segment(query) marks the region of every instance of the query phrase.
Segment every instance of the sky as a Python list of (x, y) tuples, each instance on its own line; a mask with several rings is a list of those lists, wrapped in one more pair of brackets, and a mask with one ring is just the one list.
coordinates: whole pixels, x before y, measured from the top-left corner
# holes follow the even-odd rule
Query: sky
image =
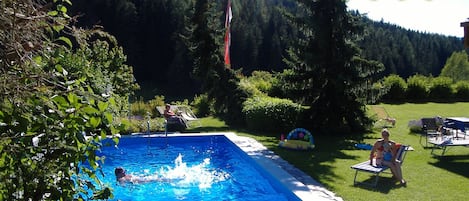
[(347, 6), (349, 10), (357, 10), (362, 14), (367, 14), (368, 18), (377, 21), (381, 21), (397, 25), (407, 29), (423, 32), (440, 34), (448, 36), (464, 37), (464, 28), (459, 25), (462, 22), (468, 21), (469, 15), (469, 0), (349, 0)]

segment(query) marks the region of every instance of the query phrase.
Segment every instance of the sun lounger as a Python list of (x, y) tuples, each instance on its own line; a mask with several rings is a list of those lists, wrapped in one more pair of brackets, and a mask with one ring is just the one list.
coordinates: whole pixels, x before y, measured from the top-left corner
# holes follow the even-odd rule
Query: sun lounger
[[(360, 184), (369, 185), (375, 187), (376, 187), (379, 179), (379, 174), (389, 169), (389, 167), (385, 166), (376, 166), (370, 165), (370, 161), (368, 160), (352, 166), (350, 167), (355, 170), (356, 170), (354, 178), (354, 185)], [(365, 172), (373, 174), (375, 177), (374, 182), (358, 182), (357, 179), (358, 172)], [(401, 145), (401, 146), (397, 152), (398, 155), (397, 160), (401, 161), (401, 166), (405, 158), (406, 153), (409, 149), (409, 145)]]
[(200, 121), (188, 106), (180, 105), (175, 106), (175, 107), (178, 112), (178, 114), (182, 116), (185, 120), (189, 127), (195, 126), (196, 127), (201, 127), (202, 125)]
[(384, 128), (394, 127), (396, 123), (396, 119), (390, 116), (387, 112), (384, 107), (380, 106), (372, 105), (374, 106), (371, 106), (372, 109), (375, 113), (377, 120), (375, 123), (376, 128), (377, 127)]
[[(173, 111), (184, 120), (184, 122), (187, 126), (188, 127), (201, 127), (202, 125), (200, 121), (188, 106), (182, 105), (170, 105), (172, 111)], [(164, 110), (165, 110), (164, 106), (158, 106), (157, 109), (161, 115), (164, 115)]]

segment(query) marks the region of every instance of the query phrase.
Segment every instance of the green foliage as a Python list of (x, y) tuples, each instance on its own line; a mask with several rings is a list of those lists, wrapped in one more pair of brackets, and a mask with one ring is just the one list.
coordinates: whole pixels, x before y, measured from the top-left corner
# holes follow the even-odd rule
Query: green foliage
[(432, 75), (436, 76), (440, 74), (441, 70), (447, 59), (453, 52), (462, 50), (463, 46), (459, 37), (451, 37), (430, 33), (424, 33), (417, 31), (409, 30), (394, 24), (390, 24), (383, 21), (372, 21), (367, 17), (362, 18), (365, 25), (365, 34), (359, 43), (363, 50), (362, 56), (382, 62), (386, 67), (384, 75), (396, 74), (404, 78), (407, 78), (415, 74), (419, 74), (428, 76)]
[(245, 116), (247, 127), (254, 130), (263, 131), (287, 132), (296, 126), (299, 118), (304, 109), (301, 105), (292, 102), (291, 100), (268, 97), (254, 97), (246, 100), (243, 105), (243, 112)]
[(187, 46), (191, 51), (194, 67), (193, 74), (202, 84), (201, 91), (207, 94), (209, 99), (214, 101), (214, 106), (217, 116), (221, 118), (231, 125), (241, 125), (245, 122), (242, 118), (242, 105), (247, 95), (239, 87), (239, 79), (236, 75), (236, 72), (225, 65), (222, 59), (222, 40), (223, 32), (221, 28), (220, 14), (217, 10), (217, 6), (216, 1), (210, 0), (204, 0), (200, 1), (196, 1), (189, 23), (187, 25), (187, 31), (183, 37)]
[(297, 29), (301, 31), (296, 40), (297, 44), (288, 51), (288, 56), (285, 61), (293, 71), (292, 76), (288, 77), (289, 97), (296, 101), (310, 106), (307, 116), (308, 120), (314, 122), (313, 129), (322, 130), (331, 130), (331, 128), (349, 131), (363, 130), (370, 121), (365, 114), (364, 106), (368, 100), (373, 100), (377, 94), (370, 93), (372, 89), (371, 82), (384, 67), (381, 63), (360, 58), (360, 50), (355, 42), (363, 32), (363, 26), (358, 18), (351, 15), (347, 12), (345, 2), (341, 0), (319, 0), (314, 2), (298, 1), (302, 9), (292, 20)]
[(136, 101), (132, 103), (131, 102), (130, 110), (130, 114), (133, 115), (144, 117), (150, 113), (151, 108), (149, 108), (147, 104), (142, 100), (144, 99), (139, 99), (141, 100)]
[(453, 89), (452, 84), (453, 86), (453, 81), (451, 78), (447, 77), (443, 77), (439, 76), (441, 77), (437, 77), (430, 80), (429, 94), (429, 98), (439, 100), (446, 100), (444, 101), (452, 100), (453, 94)]
[(453, 52), (453, 53), (446, 61), (446, 63), (443, 68), (440, 75), (441, 76), (452, 78), (455, 82), (460, 81), (469, 81), (469, 61), (468, 56), (465, 51), (460, 51), (458, 52)]
[(213, 110), (213, 101), (209, 99), (207, 94), (201, 94), (195, 96), (193, 102), (192, 100), (191, 105), (194, 109), (193, 113), (194, 112), (196, 116), (201, 117), (206, 117), (214, 114), (215, 113)]
[(146, 117), (148, 116), (152, 117), (156, 117), (160, 116), (159, 112), (156, 110), (157, 106), (163, 106), (165, 105), (164, 96), (155, 96), (154, 98), (148, 101), (144, 101), (142, 97), (141, 96), (138, 100), (131, 103), (131, 112), (130, 114), (134, 116)]
[[(119, 43), (123, 46), (131, 64), (135, 67), (135, 72), (139, 82), (145, 84), (151, 83), (160, 89), (170, 87), (181, 93), (183, 92), (199, 93), (194, 81), (190, 76), (192, 69), (192, 59), (188, 54), (189, 50), (183, 46), (182, 39), (176, 36), (184, 32), (184, 22), (191, 14), (187, 9), (194, 7), (194, 1), (186, 0), (82, 0), (74, 2), (73, 12), (84, 15), (79, 20), (76, 26), (91, 27), (98, 22), (119, 39)], [(273, 1), (263, 0), (261, 1), (232, 1), (233, 11), (233, 20), (231, 29), (233, 40), (231, 51), (233, 69), (243, 68), (245, 73), (260, 70), (280, 72), (287, 67), (283, 61), (287, 49), (296, 41), (304, 39), (296, 33), (305, 31), (296, 27), (283, 16), (282, 12), (305, 14), (294, 0), (277, 0)], [(360, 21), (364, 22), (365, 32), (360, 35), (363, 39), (357, 42), (362, 49), (361, 55), (365, 58), (376, 60), (383, 63), (386, 68), (382, 75), (397, 74), (405, 79), (416, 73), (438, 76), (448, 57), (455, 51), (459, 51), (463, 49), (460, 38), (420, 32), (406, 29), (383, 21), (373, 21), (363, 16)], [(227, 0), (216, 1), (216, 12), (222, 12), (225, 8)], [(222, 25), (222, 20), (216, 23)], [(159, 65), (154, 65), (157, 60)]]
[(295, 74), (293, 70), (291, 69), (286, 69), (281, 72), (277, 73), (275, 73), (274, 77), (275, 77), (272, 81), (272, 87), (270, 91), (269, 90), (269, 95), (275, 97), (282, 97), (284, 98), (290, 96), (296, 91), (295, 88), (297, 87), (293, 86), (297, 83), (290, 82), (287, 80), (290, 80), (294, 79)]
[(422, 75), (416, 75), (409, 77), (407, 80), (407, 92), (406, 94), (408, 99), (414, 101), (423, 101), (427, 99), (428, 95), (428, 87), (429, 83), (428, 82), (428, 78)]
[(455, 93), (455, 98), (466, 101), (469, 100), (469, 81), (459, 81), (454, 85)]
[(274, 83), (274, 78), (271, 73), (264, 71), (255, 71), (250, 75), (252, 76), (244, 77), (240, 80), (240, 88), (247, 93), (249, 97), (260, 96), (264, 96), (268, 94), (272, 89), (273, 85), (271, 84)]
[[(0, 65), (0, 81), (3, 85), (0, 89), (0, 171), (0, 200), (69, 200), (74, 198), (81, 200), (113, 198), (110, 187), (99, 182), (97, 175), (103, 173), (99, 170), (104, 159), (94, 152), (102, 147), (101, 138), (112, 137), (117, 144), (118, 138), (112, 134), (118, 134), (120, 129), (125, 127), (125, 122), (115, 121), (114, 116), (120, 112), (122, 105), (135, 86), (131, 67), (124, 65), (125, 59), (121, 48), (114, 49), (106, 45), (114, 40), (98, 30), (90, 31), (68, 27), (69, 18), (66, 12), (70, 1), (60, 0), (43, 6), (42, 1), (19, 1), (2, 2), (0, 15), (2, 21)], [(89, 39), (96, 33), (108, 42)], [(27, 48), (12, 44), (27, 43)], [(15, 55), (4, 54), (4, 48)], [(73, 44), (79, 44), (73, 49), (69, 49)], [(2, 26), (8, 24), (15, 25), (11, 27)]]
[(120, 118), (119, 120), (127, 125), (123, 130), (123, 134), (139, 133), (143, 133), (159, 131), (164, 131), (164, 119), (162, 118), (150, 118), (146, 117), (148, 118), (143, 118), (139, 119), (133, 118), (128, 119), (126, 118)]
[(391, 100), (404, 101), (406, 97), (406, 94), (405, 94), (407, 87), (406, 81), (398, 75), (393, 74), (384, 78), (383, 83), (384, 87), (388, 89), (388, 91), (384, 97), (383, 98), (387, 100)]

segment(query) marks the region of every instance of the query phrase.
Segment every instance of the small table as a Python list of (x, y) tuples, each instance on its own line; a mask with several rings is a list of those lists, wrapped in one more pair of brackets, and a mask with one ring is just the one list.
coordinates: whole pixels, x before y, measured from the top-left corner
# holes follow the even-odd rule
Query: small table
[(461, 130), (464, 134), (464, 140), (465, 138), (465, 131), (469, 129), (469, 118), (467, 117), (449, 117), (445, 119), (444, 126), (446, 128), (452, 129), (456, 130), (456, 136), (454, 137), (458, 138), (458, 130)]
[(436, 155), (434, 152), (435, 148), (439, 147), (443, 149), (442, 152), (441, 156), (445, 156), (444, 155), (447, 149), (447, 147), (458, 146), (469, 146), (469, 140), (461, 140), (453, 139), (449, 140), (437, 139), (430, 139), (428, 142), (433, 145), (431, 153), (432, 155)]

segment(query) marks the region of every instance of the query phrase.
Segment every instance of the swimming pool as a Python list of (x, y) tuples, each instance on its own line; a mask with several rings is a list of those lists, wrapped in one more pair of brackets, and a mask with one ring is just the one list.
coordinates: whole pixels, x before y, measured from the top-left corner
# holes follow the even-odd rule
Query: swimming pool
[[(262, 168), (250, 157), (224, 135), (188, 136), (181, 135), (176, 137), (170, 136), (166, 137), (158, 136), (150, 137), (143, 135), (122, 137), (118, 146), (103, 147), (101, 154), (106, 157), (103, 169), (105, 176), (101, 180), (114, 189), (114, 199), (131, 201), (144, 200), (300, 200), (296, 195), (285, 187), (276, 179)], [(161, 182), (151, 182), (140, 184), (117, 184), (114, 174), (115, 167), (124, 167), (128, 173), (140, 176), (152, 176), (157, 175), (168, 180)]]

